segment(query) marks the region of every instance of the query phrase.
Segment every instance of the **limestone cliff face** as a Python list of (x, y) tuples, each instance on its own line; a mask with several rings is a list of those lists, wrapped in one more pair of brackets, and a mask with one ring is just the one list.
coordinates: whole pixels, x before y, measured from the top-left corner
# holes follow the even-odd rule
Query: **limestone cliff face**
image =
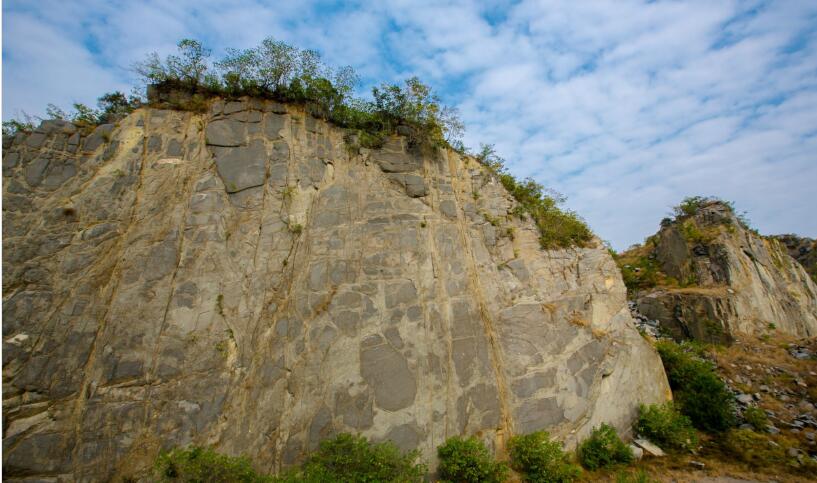
[(687, 286), (683, 288), (661, 288), (638, 294), (637, 307), (646, 317), (659, 320), (679, 336), (718, 341), (728, 340), (734, 331), (759, 335), (773, 326), (784, 333), (802, 337), (817, 335), (817, 288), (801, 265), (789, 256), (786, 247), (773, 238), (762, 237), (745, 229), (726, 203), (712, 202), (700, 208), (693, 216), (672, 222), (666, 222), (655, 238), (654, 258), (664, 273)]
[(532, 223), (508, 216), (516, 201), (476, 162), (449, 151), (428, 155), (411, 154), (401, 137), (391, 138), (382, 150), (358, 149), (342, 130), (310, 117), (297, 107), (248, 100), (213, 104), (206, 114), (141, 108), (116, 125), (102, 125), (87, 136), (68, 123), (46, 122), (33, 133), (5, 141), (3, 199), (4, 470), (6, 478), (32, 476), (92, 479), (142, 475), (160, 448), (195, 443), (250, 456), (268, 472), (297, 462), (322, 439), (344, 430), (376, 439), (391, 439), (404, 449), (419, 448), (433, 466), (435, 447), (454, 434), (479, 434), (500, 453), (509, 435), (547, 428), (571, 445), (603, 421), (627, 430), (639, 403), (663, 401), (669, 392), (658, 356), (636, 331), (625, 304), (625, 288), (613, 260), (602, 247), (541, 251)]

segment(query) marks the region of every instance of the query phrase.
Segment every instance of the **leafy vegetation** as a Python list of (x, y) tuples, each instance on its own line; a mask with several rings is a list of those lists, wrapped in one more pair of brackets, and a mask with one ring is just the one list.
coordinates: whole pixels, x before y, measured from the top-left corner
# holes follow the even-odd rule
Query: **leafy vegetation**
[(615, 429), (606, 423), (597, 428), (594, 428), (589, 438), (582, 442), (578, 449), (578, 453), (579, 459), (582, 465), (589, 470), (593, 470), (613, 466), (619, 464), (629, 464), (635, 459), (631, 450), (619, 437)]
[(266, 38), (259, 46), (242, 50), (228, 49), (225, 57), (213, 63), (210, 62), (211, 51), (195, 40), (185, 39), (178, 43), (178, 53), (162, 59), (155, 52), (133, 67), (146, 83), (161, 91), (179, 90), (203, 97), (222, 96), (230, 97), (247, 96), (276, 99), (284, 102), (305, 104), (311, 114), (358, 132), (361, 143), (366, 147), (380, 147), (387, 136), (401, 128), (401, 133), (406, 134), (413, 145), (419, 147), (449, 147), (462, 148), (461, 138), (463, 126), (455, 109), (443, 105), (431, 89), (414, 76), (402, 84), (383, 84), (372, 89), (372, 101), (357, 98), (352, 95), (358, 82), (358, 76), (351, 67), (333, 68), (323, 62), (319, 53), (313, 50), (302, 50), (272, 38)]
[(580, 468), (568, 461), (568, 456), (562, 449), (561, 444), (557, 441), (551, 441), (548, 433), (543, 430), (529, 434), (512, 437), (509, 442), (509, 450), (513, 469), (523, 474), (523, 480), (532, 483), (564, 483), (574, 481), (580, 474)]
[(663, 362), (674, 397), (682, 413), (688, 417), (696, 428), (710, 432), (723, 432), (735, 424), (735, 410), (733, 397), (725, 384), (717, 375), (712, 364), (700, 358), (700, 349), (693, 344), (685, 342), (680, 344), (670, 341), (659, 341), (656, 346)]
[(340, 481), (352, 483), (383, 482), (405, 483), (422, 481), (427, 471), (425, 465), (416, 463), (420, 453), (416, 450), (403, 455), (392, 442), (370, 443), (364, 437), (343, 433), (334, 438), (321, 442), (319, 450), (310, 455), (303, 465), (278, 477), (275, 481), (283, 483)]
[(572, 211), (563, 209), (559, 206), (565, 201), (564, 197), (552, 190), (548, 190), (531, 178), (519, 181), (509, 174), (503, 160), (496, 152), (492, 145), (482, 145), (480, 152), (476, 155), (476, 159), (495, 175), (506, 189), (519, 203), (518, 209), (515, 214), (523, 218), (529, 215), (538, 228), (540, 235), (540, 243), (543, 249), (551, 249), (575, 246), (585, 247), (589, 245), (593, 238), (593, 233), (579, 215)]
[[(655, 260), (645, 256), (639, 256), (629, 260), (627, 264), (623, 262), (619, 263), (623, 280), (627, 288), (631, 291), (655, 287), (659, 283), (661, 272)], [(615, 257), (618, 262), (619, 257)]]
[(13, 136), (20, 132), (31, 132), (34, 128), (34, 118), (24, 113), (21, 119), (12, 119), (2, 122), (2, 132), (3, 136)]
[(504, 463), (495, 461), (481, 441), (473, 436), (468, 438), (456, 437), (449, 438), (443, 445), (438, 447), (439, 467), (439, 472), (441, 479), (459, 483), (500, 483), (504, 481), (508, 473), (508, 466)]
[(239, 482), (243, 483), (268, 482), (274, 481), (271, 477), (258, 474), (252, 467), (250, 460), (245, 457), (234, 457), (220, 454), (211, 449), (197, 446), (192, 446), (187, 448), (178, 448), (160, 454), (155, 463), (155, 468), (157, 479), (163, 482), (183, 482), (188, 483), (209, 482)]
[(639, 416), (634, 428), (637, 433), (649, 439), (665, 449), (694, 450), (698, 444), (697, 435), (689, 418), (680, 413), (672, 402), (668, 402), (663, 404), (641, 405), (639, 409)]
[(680, 204), (673, 207), (672, 214), (675, 218), (675, 221), (681, 221), (689, 218), (693, 216), (702, 208), (713, 203), (720, 203), (728, 207), (731, 212), (735, 215), (740, 225), (744, 228), (751, 231), (756, 232), (751, 226), (750, 220), (748, 218), (746, 212), (737, 212), (734, 202), (726, 200), (713, 196), (692, 196), (684, 198)]
[[(67, 112), (53, 104), (48, 104), (46, 111), (46, 119), (55, 119), (69, 121), (80, 127), (91, 127), (101, 124), (114, 122), (132, 111), (141, 105), (141, 100), (134, 96), (127, 97), (121, 92), (117, 91), (103, 95), (99, 98), (97, 103), (98, 109), (93, 109), (82, 103), (73, 103), (73, 111)], [(23, 114), (23, 120), (13, 119), (3, 122), (3, 136), (12, 136), (19, 132), (28, 132), (33, 130), (35, 120), (44, 120)]]
[(356, 483), (381, 482), (406, 483), (422, 481), (427, 471), (425, 465), (416, 463), (420, 452), (414, 451), (404, 454), (391, 442), (374, 444), (359, 436), (343, 433), (333, 438), (322, 442), (318, 450), (314, 453), (300, 466), (277, 476), (270, 476), (257, 473), (252, 467), (250, 460), (245, 457), (234, 457), (220, 454), (211, 449), (195, 446), (187, 448), (179, 448), (160, 454), (155, 464), (156, 475), (159, 481), (167, 482), (210, 483), (274, 483), (315, 483), (333, 481)]

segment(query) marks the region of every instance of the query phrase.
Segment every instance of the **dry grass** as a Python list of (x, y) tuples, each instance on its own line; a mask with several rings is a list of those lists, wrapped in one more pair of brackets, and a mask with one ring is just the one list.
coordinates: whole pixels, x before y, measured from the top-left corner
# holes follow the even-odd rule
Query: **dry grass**
[[(769, 329), (767, 336), (758, 337), (739, 334), (732, 346), (709, 350), (718, 367), (718, 372), (728, 380), (733, 381), (729, 384), (747, 394), (760, 394), (760, 400), (757, 404), (760, 409), (773, 411), (777, 417), (770, 418), (770, 422), (780, 429), (783, 436), (797, 441), (802, 449), (817, 450), (817, 445), (812, 445), (806, 437), (806, 431), (817, 432), (814, 428), (797, 432), (781, 424), (780, 421), (788, 423), (800, 414), (807, 413), (817, 417), (817, 410), (801, 402), (806, 401), (814, 404), (817, 400), (817, 360), (798, 360), (788, 353), (788, 344), (792, 343), (807, 346), (813, 353), (817, 353), (817, 338), (806, 341), (798, 340)], [(786, 398), (780, 398), (773, 395), (774, 390), (786, 394)], [(768, 386), (769, 392), (762, 391), (760, 386)]]

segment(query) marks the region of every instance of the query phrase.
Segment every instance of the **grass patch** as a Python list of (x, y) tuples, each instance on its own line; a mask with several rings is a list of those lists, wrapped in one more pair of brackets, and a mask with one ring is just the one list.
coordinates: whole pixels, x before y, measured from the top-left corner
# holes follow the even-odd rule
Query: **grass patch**
[(743, 419), (756, 430), (762, 432), (766, 431), (769, 425), (769, 420), (765, 411), (757, 407), (752, 406), (743, 411)]
[(653, 483), (657, 481), (649, 477), (649, 475), (643, 470), (628, 471), (622, 470), (617, 473), (615, 477), (615, 483)]

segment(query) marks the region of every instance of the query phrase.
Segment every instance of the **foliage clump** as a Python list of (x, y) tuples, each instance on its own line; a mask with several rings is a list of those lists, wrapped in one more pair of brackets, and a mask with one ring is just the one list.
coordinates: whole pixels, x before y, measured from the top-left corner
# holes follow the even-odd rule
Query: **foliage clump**
[(705, 206), (715, 203), (719, 203), (725, 205), (736, 217), (740, 225), (745, 229), (757, 233), (751, 226), (750, 220), (748, 218), (746, 212), (737, 212), (734, 202), (722, 199), (715, 196), (691, 196), (683, 199), (682, 202), (672, 208), (672, 213), (676, 222), (686, 220), (696, 215)]
[(475, 158), (497, 177), (504, 187), (519, 203), (515, 214), (523, 218), (529, 215), (538, 228), (540, 235), (540, 243), (543, 249), (555, 249), (575, 246), (584, 247), (589, 246), (593, 238), (593, 233), (584, 221), (577, 213), (559, 207), (566, 200), (563, 196), (551, 190), (547, 190), (540, 184), (531, 178), (519, 181), (512, 176), (504, 165), (504, 161), (496, 152), (492, 145), (483, 145)]
[(508, 473), (508, 468), (506, 464), (495, 460), (482, 442), (477, 438), (473, 436), (468, 438), (456, 437), (449, 438), (443, 445), (438, 447), (439, 467), (440, 478), (447, 481), (461, 483), (500, 483), (504, 481)]
[(23, 113), (22, 119), (12, 119), (3, 122), (3, 136), (12, 136), (19, 132), (29, 132), (33, 130), (35, 120), (54, 119), (70, 121), (79, 127), (92, 127), (106, 123), (113, 123), (128, 114), (141, 105), (141, 100), (133, 95), (129, 97), (121, 92), (115, 91), (104, 95), (97, 99), (97, 110), (81, 103), (73, 103), (73, 111), (67, 112), (53, 104), (48, 104), (46, 111), (46, 118), (36, 118)]
[(604, 423), (599, 428), (594, 428), (589, 438), (582, 442), (578, 449), (579, 460), (583, 466), (589, 470), (593, 470), (613, 466), (619, 464), (630, 464), (634, 459), (632, 451), (619, 437), (614, 427)]
[(511, 465), (514, 470), (523, 474), (523, 480), (532, 483), (564, 483), (574, 481), (580, 474), (580, 468), (576, 465), (569, 462), (568, 457), (558, 441), (551, 441), (548, 433), (544, 431), (538, 431), (530, 434), (514, 436), (509, 440), (509, 448), (511, 459)]
[(185, 448), (176, 448), (160, 454), (155, 463), (155, 471), (158, 480), (164, 482), (197, 482), (231, 482), (250, 483), (273, 482), (271, 477), (259, 474), (253, 469), (250, 460), (245, 457), (236, 457), (220, 454), (211, 449), (197, 446), (193, 446)]
[(94, 109), (82, 103), (73, 103), (73, 111), (67, 112), (53, 104), (49, 104), (46, 110), (46, 114), (49, 119), (55, 119), (66, 120), (81, 127), (90, 127), (106, 123), (114, 122), (137, 108), (141, 105), (141, 100), (134, 96), (127, 97), (123, 92), (115, 91), (117, 92), (107, 93), (99, 98), (97, 103), (98, 109)]
[[(627, 260), (627, 263), (620, 262), (619, 264), (624, 282), (629, 291), (651, 288), (656, 286), (659, 282), (662, 274), (657, 263), (654, 259), (644, 256), (639, 256), (631, 260)], [(616, 257), (617, 262), (619, 257)]]
[(416, 463), (420, 453), (416, 450), (403, 455), (392, 442), (372, 443), (360, 436), (343, 433), (331, 439), (323, 441), (316, 452), (310, 455), (302, 465), (277, 476), (271, 476), (258, 473), (254, 470), (248, 458), (223, 455), (211, 449), (196, 446), (175, 449), (160, 454), (155, 464), (156, 478), (162, 482), (209, 483), (314, 483), (336, 481), (355, 483), (383, 482), (402, 483), (414, 483), (422, 481), (427, 471), (425, 465)]
[(24, 113), (20, 117), (23, 119), (11, 119), (2, 122), (2, 132), (3, 136), (13, 136), (21, 132), (29, 132), (34, 130), (34, 118)]
[(636, 432), (654, 442), (665, 449), (692, 450), (696, 448), (698, 443), (697, 435), (689, 418), (680, 413), (671, 401), (663, 404), (641, 405), (639, 409), (639, 416), (635, 426)]
[(733, 396), (723, 381), (718, 377), (712, 364), (700, 357), (700, 351), (695, 345), (686, 342), (679, 344), (672, 341), (659, 341), (656, 346), (663, 362), (674, 397), (682, 413), (688, 417), (696, 428), (706, 431), (716, 433), (725, 431), (734, 425), (736, 420)]
[(331, 439), (322, 441), (317, 451), (309, 456), (301, 466), (278, 477), (275, 481), (280, 483), (340, 481), (354, 483), (383, 482), (405, 483), (422, 481), (427, 471), (425, 465), (417, 463), (419, 452), (415, 450), (403, 455), (392, 442), (372, 443), (363, 437), (342, 433)]
[(247, 49), (228, 49), (226, 56), (214, 63), (210, 61), (211, 51), (195, 40), (185, 39), (178, 43), (178, 53), (162, 59), (155, 52), (133, 67), (146, 84), (165, 91), (176, 89), (205, 97), (220, 96), (232, 97), (247, 96), (275, 99), (285, 102), (305, 104), (310, 113), (357, 132), (362, 145), (366, 147), (379, 147), (387, 137), (401, 129), (413, 145), (424, 147), (447, 147), (462, 148), (461, 138), (463, 126), (455, 109), (443, 105), (430, 88), (414, 76), (403, 84), (383, 84), (372, 89), (372, 101), (354, 97), (353, 93), (359, 79), (354, 70), (349, 66), (336, 69), (325, 64), (316, 50), (302, 50), (270, 37), (262, 41), (261, 45)]

